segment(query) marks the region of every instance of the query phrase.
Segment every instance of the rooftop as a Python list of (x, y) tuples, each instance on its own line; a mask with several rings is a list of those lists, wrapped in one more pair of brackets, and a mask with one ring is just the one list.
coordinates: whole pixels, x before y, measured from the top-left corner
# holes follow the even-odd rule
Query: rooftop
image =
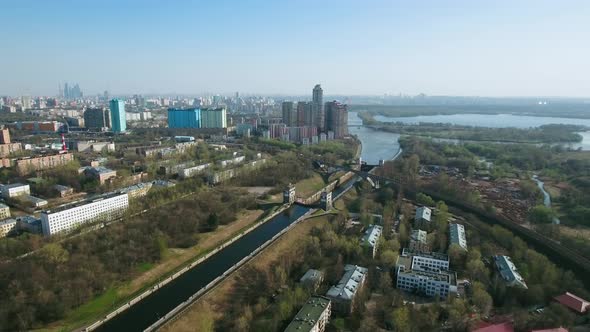
[(361, 243), (366, 246), (375, 247), (377, 244), (377, 242), (381, 236), (382, 232), (382, 226), (375, 225), (371, 225), (365, 232), (361, 240)]
[(587, 301), (571, 293), (567, 292), (554, 298), (555, 300), (561, 304), (568, 307), (573, 310), (579, 313), (583, 313), (587, 312), (590, 308), (590, 302)]
[(465, 232), (464, 225), (460, 224), (452, 223), (449, 225), (449, 229), (450, 235), (449, 240), (451, 244), (455, 244), (459, 245), (463, 249), (467, 250), (467, 244)]
[(360, 266), (347, 264), (344, 268), (345, 272), (343, 276), (337, 285), (331, 287), (325, 295), (334, 298), (338, 298), (346, 300), (352, 300), (354, 296), (357, 291), (359, 286), (366, 276), (368, 269)]
[(428, 271), (408, 269), (404, 268), (404, 266), (400, 266), (398, 269), (398, 274), (403, 273), (406, 275), (417, 276), (427, 278), (431, 280), (447, 282), (451, 285), (456, 285), (456, 276), (455, 272), (449, 271)]
[(300, 282), (312, 281), (315, 281), (321, 278), (322, 278), (323, 274), (321, 271), (314, 269), (309, 269), (302, 277), (300, 280)]
[(412, 229), (411, 235), (412, 236), (410, 236), (412, 240), (424, 243), (427, 241), (427, 234), (429, 234), (425, 231), (417, 229), (413, 230)]
[(285, 332), (298, 332), (311, 331), (317, 322), (321, 317), (326, 308), (330, 303), (330, 299), (320, 296), (311, 296), (308, 300), (304, 306), (300, 310), (296, 315), (292, 321), (285, 330)]
[(509, 257), (510, 256), (498, 255), (494, 257), (494, 261), (497, 268), (504, 280), (509, 283), (517, 285), (522, 287), (527, 288), (525, 281), (522, 277), (518, 272), (516, 267)]
[(74, 208), (92, 203), (119, 196), (128, 194), (117, 191), (118, 192), (112, 192), (99, 196), (87, 199), (69, 203), (61, 205), (52, 210), (46, 210), (41, 213), (50, 214), (55, 213)]
[(449, 260), (448, 255), (447, 255), (443, 253), (436, 252), (432, 252), (426, 253), (413, 251), (408, 248), (403, 248), (402, 252), (402, 256), (410, 256), (408, 257), (414, 256), (418, 256), (423, 257), (440, 260), (447, 261)]
[(28, 187), (30, 185), (26, 184), (18, 183), (15, 183), (11, 184), (5, 184), (0, 185), (0, 188), (4, 188), (9, 189), (21, 187), (26, 186)]
[(431, 221), (431, 209), (427, 207), (420, 207), (416, 209), (416, 213), (415, 218), (416, 220), (423, 219), (427, 221)]

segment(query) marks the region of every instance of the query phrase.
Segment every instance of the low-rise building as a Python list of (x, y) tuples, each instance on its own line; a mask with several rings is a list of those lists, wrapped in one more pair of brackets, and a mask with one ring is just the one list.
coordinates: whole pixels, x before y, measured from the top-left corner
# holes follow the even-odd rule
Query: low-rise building
[(412, 251), (407, 248), (403, 248), (401, 257), (407, 257), (411, 262), (412, 269), (424, 271), (432, 271), (449, 270), (449, 260), (448, 255), (442, 253), (432, 252), (428, 253), (420, 252), (416, 252)]
[(206, 170), (208, 168), (212, 166), (212, 164), (211, 163), (207, 163), (205, 164), (199, 165), (183, 169), (178, 173), (180, 178), (188, 178), (200, 174)]
[(383, 230), (382, 226), (376, 225), (370, 225), (365, 232), (365, 233), (361, 239), (361, 246), (362, 246), (371, 253), (371, 257), (375, 257), (377, 250), (378, 246), (378, 242), (382, 234), (382, 230)]
[(563, 305), (569, 308), (579, 314), (584, 314), (590, 311), (590, 302), (576, 295), (569, 292), (567, 292), (554, 298), (558, 302)]
[(14, 163), (18, 174), (23, 175), (29, 174), (36, 171), (51, 169), (57, 167), (65, 165), (69, 163), (74, 160), (74, 155), (66, 152), (61, 153), (32, 157), (16, 159)]
[(53, 190), (58, 193), (61, 198), (66, 197), (73, 194), (74, 191), (72, 187), (57, 184), (53, 186)]
[(320, 285), (323, 282), (324, 276), (323, 272), (320, 271), (315, 269), (309, 269), (302, 277), (299, 281), (302, 284), (310, 289), (314, 290), (315, 291)]
[(331, 302), (329, 298), (318, 296), (311, 296), (304, 306), (299, 311), (285, 330), (285, 332), (323, 332), (328, 324), (331, 313)]
[(4, 144), (0, 144), (0, 157), (6, 157), (13, 153), (15, 153), (21, 151), (21, 143), (8, 143)]
[(416, 228), (422, 229), (426, 229), (430, 225), (431, 219), (431, 209), (423, 206), (416, 209), (415, 220), (415, 224)]
[(494, 258), (494, 262), (502, 278), (506, 281), (507, 285), (512, 286), (519, 287), (527, 289), (528, 288), (524, 280), (518, 271), (516, 267), (509, 256), (501, 255), (497, 255), (492, 258)]
[(153, 185), (151, 182), (147, 182), (143, 183), (140, 183), (126, 187), (121, 189), (120, 192), (124, 193), (128, 193), (129, 199), (132, 199), (146, 196), (149, 191)]
[(415, 258), (419, 256), (400, 256), (396, 264), (396, 287), (401, 290), (409, 292), (416, 293), (431, 297), (437, 296), (443, 299), (447, 298), (449, 294), (457, 292), (457, 281), (456, 274), (448, 269), (426, 268), (422, 265), (422, 261)]
[(116, 170), (109, 169), (105, 167), (100, 166), (98, 167), (82, 167), (83, 171), (82, 172), (88, 177), (94, 178), (94, 179), (98, 180), (101, 185), (108, 181), (109, 179), (114, 178), (118, 175), (117, 174)]
[(230, 165), (236, 165), (241, 163), (245, 161), (245, 156), (239, 156), (231, 159), (218, 161), (220, 162), (217, 163), (223, 168), (224, 168)]
[(10, 209), (7, 205), (0, 203), (0, 220), (8, 218), (11, 216), (10, 213)]
[(449, 246), (454, 245), (452, 244), (457, 245), (461, 248), (465, 250), (467, 250), (467, 245), (466, 236), (465, 232), (464, 225), (455, 223), (451, 223), (450, 225), (449, 223)]
[(331, 287), (326, 294), (326, 297), (332, 300), (333, 309), (339, 312), (348, 314), (354, 311), (354, 299), (363, 287), (365, 283), (368, 272), (368, 269), (360, 266), (347, 264), (344, 268), (344, 274), (337, 285)]
[(23, 196), (24, 200), (28, 202), (33, 205), (33, 207), (37, 208), (42, 207), (47, 205), (48, 203), (47, 201), (41, 198), (35, 197), (30, 195), (27, 195)]
[(117, 192), (95, 198), (75, 203), (62, 206), (52, 210), (42, 211), (41, 216), (43, 234), (47, 236), (53, 235), (57, 233), (70, 231), (82, 224), (100, 220), (111, 220), (121, 215), (129, 207), (128, 194)]
[(416, 230), (412, 230), (408, 247), (410, 252), (425, 253), (431, 252), (431, 248), (427, 240), (427, 232), (419, 229), (414, 229)]
[(0, 220), (0, 238), (6, 237), (9, 234), (15, 231), (16, 231), (16, 226), (17, 222), (16, 219), (11, 218), (7, 218), (9, 219)]
[(14, 183), (15, 184), (0, 185), (0, 191), (2, 195), (2, 197), (7, 199), (9, 198), (13, 198), (24, 195), (29, 195), (30, 193), (30, 187), (28, 184)]

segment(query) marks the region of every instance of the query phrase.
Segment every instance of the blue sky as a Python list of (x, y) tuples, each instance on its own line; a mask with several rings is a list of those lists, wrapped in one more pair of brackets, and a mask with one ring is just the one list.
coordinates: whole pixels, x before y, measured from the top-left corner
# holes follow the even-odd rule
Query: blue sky
[(351, 95), (393, 93), (498, 96), (590, 96), (590, 1), (501, 0), (489, 1), (396, 1), (350, 0), (200, 1), (26, 0), (0, 0), (0, 38), (4, 46), (0, 54), (0, 95), (38, 94), (51, 95), (56, 94), (58, 82), (78, 82), (88, 95), (108, 89), (111, 93), (222, 93), (309, 94), (314, 84), (321, 83), (326, 93)]

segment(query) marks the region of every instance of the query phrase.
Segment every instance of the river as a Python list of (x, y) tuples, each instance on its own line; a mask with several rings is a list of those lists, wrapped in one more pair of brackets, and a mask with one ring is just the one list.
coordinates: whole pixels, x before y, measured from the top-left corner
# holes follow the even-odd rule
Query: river
[(349, 112), (348, 117), (349, 133), (357, 136), (362, 144), (361, 159), (371, 165), (377, 165), (380, 160), (388, 160), (392, 159), (399, 154), (400, 150), (399, 140), (400, 134), (386, 132), (377, 130), (362, 126), (362, 121), (358, 116), (358, 112)]
[[(543, 117), (507, 114), (453, 114), (451, 115), (423, 115), (411, 117), (390, 117), (379, 115), (374, 116), (375, 120), (382, 122), (398, 122), (407, 124), (430, 123), (441, 123), (466, 126), (498, 128), (519, 128), (523, 129), (550, 124), (561, 124), (582, 125), (590, 127), (590, 119), (563, 118), (557, 117)], [(590, 151), (590, 131), (578, 132), (582, 137), (582, 141), (574, 143), (555, 143), (567, 148), (575, 150), (580, 149), (586, 151)], [(459, 140), (448, 139), (449, 142), (458, 142)]]
[[(97, 331), (142, 331), (150, 326), (162, 317), (226, 271), (275, 235), (290, 225), (311, 209), (311, 208), (298, 205), (293, 205), (287, 210), (271, 219), (188, 271), (139, 302), (99, 327)], [(357, 181), (356, 177), (333, 191), (333, 197), (338, 198)]]

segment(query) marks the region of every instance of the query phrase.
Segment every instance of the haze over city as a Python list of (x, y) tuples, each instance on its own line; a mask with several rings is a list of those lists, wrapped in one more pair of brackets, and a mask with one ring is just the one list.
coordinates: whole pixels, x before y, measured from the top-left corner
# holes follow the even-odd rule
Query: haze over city
[(56, 95), (59, 82), (78, 81), (89, 95), (107, 90), (114, 94), (158, 94), (171, 93), (188, 94), (244, 92), (262, 94), (309, 94), (309, 85), (318, 82), (330, 87), (331, 94), (350, 95), (409, 94), (503, 96), (588, 96), (590, 48), (588, 44), (590, 5), (587, 1), (352, 1), (217, 1), (213, 2), (165, 1), (3, 1), (0, 8), (4, 15), (0, 28), (5, 49), (0, 55), (3, 66), (0, 93), (10, 95)]

